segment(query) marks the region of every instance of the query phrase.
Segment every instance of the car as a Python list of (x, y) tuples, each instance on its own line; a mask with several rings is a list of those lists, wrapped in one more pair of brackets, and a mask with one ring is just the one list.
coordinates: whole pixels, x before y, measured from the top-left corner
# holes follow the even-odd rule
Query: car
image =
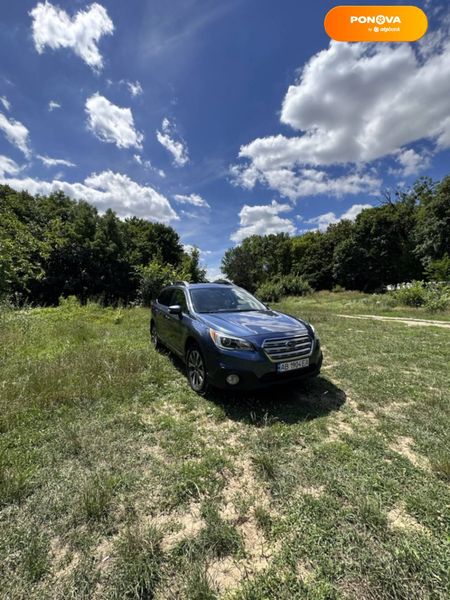
[(272, 309), (261, 302), (247, 291), (224, 279), (213, 283), (199, 283), (177, 282), (164, 288), (151, 306), (150, 335), (155, 348), (162, 345), (180, 357), (186, 366), (188, 380), (192, 389), (199, 394), (204, 394), (210, 386), (225, 389), (250, 390), (319, 374), (323, 358), (320, 341), (313, 326), (304, 320)]

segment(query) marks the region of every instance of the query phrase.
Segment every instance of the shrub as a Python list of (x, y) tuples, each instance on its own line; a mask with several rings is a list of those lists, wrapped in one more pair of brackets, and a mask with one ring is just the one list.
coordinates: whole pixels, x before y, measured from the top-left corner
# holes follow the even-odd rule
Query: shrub
[(418, 307), (423, 306), (426, 302), (426, 290), (423, 282), (418, 281), (414, 281), (410, 284), (408, 284), (392, 293), (393, 296), (399, 304), (414, 307)]
[(283, 294), (283, 288), (280, 283), (272, 282), (266, 282), (257, 289), (255, 293), (258, 298), (263, 302), (278, 302)]
[(312, 289), (308, 282), (303, 277), (296, 275), (288, 275), (283, 277), (279, 280), (282, 286), (283, 290), (283, 295), (300, 296), (310, 294), (312, 291)]
[(399, 289), (390, 293), (396, 304), (414, 307), (423, 307), (431, 311), (446, 310), (450, 305), (450, 285), (442, 282), (432, 282), (414, 281)]
[(140, 285), (139, 288), (138, 297), (141, 304), (145, 306), (149, 306), (153, 300), (157, 297), (162, 288), (174, 281), (177, 277), (175, 270), (171, 265), (162, 265), (158, 260), (154, 260), (147, 265), (147, 266), (139, 268)]
[(287, 275), (264, 283), (256, 290), (256, 296), (264, 302), (277, 302), (284, 296), (290, 295), (295, 296), (300, 296), (308, 294), (312, 292), (312, 289), (308, 282), (302, 277), (297, 275)]

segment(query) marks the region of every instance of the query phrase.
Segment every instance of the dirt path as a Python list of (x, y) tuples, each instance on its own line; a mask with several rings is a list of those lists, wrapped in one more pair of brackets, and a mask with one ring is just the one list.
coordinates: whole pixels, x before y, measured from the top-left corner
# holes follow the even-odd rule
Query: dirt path
[(401, 317), (393, 317), (373, 315), (352, 315), (338, 314), (337, 316), (346, 318), (357, 319), (369, 319), (383, 321), (394, 321), (406, 324), (410, 326), (433, 326), (442, 328), (446, 328), (450, 329), (450, 322), (442, 321), (437, 321), (424, 319), (420, 319)]

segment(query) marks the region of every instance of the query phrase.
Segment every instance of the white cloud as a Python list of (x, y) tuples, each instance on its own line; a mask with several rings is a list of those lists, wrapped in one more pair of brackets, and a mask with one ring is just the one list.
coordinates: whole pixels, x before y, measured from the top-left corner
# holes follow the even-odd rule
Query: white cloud
[(356, 171), (339, 176), (331, 176), (324, 170), (309, 168), (294, 169), (285, 167), (275, 169), (259, 170), (253, 165), (248, 168), (235, 165), (231, 169), (232, 181), (245, 188), (252, 189), (258, 181), (293, 201), (302, 196), (310, 196), (325, 194), (338, 197), (348, 194), (357, 194), (361, 193), (372, 194), (378, 194), (382, 181), (373, 173), (363, 173)]
[(391, 170), (392, 174), (397, 175), (402, 175), (406, 177), (416, 175), (430, 166), (430, 155), (425, 153), (420, 154), (411, 148), (409, 149), (404, 149), (399, 152), (396, 157), (397, 162), (400, 164), (401, 168), (397, 170)]
[(4, 96), (2, 96), (1, 98), (0, 96), (0, 101), (3, 105), (5, 109), (5, 110), (9, 111), (11, 107), (11, 105), (8, 99)]
[(142, 94), (143, 90), (141, 85), (139, 81), (133, 82), (130, 81), (126, 82), (128, 88), (132, 96), (135, 97)]
[(134, 161), (141, 166), (154, 172), (158, 174), (160, 177), (165, 178), (166, 176), (165, 172), (161, 169), (159, 169), (153, 166), (150, 160), (144, 160), (141, 155), (137, 154), (134, 154), (133, 157)]
[(20, 122), (13, 119), (8, 119), (4, 114), (0, 113), (0, 130), (3, 131), (9, 142), (19, 148), (28, 159), (31, 154), (29, 146), (29, 130)]
[(72, 183), (56, 180), (46, 181), (29, 178), (1, 178), (0, 182), (18, 190), (26, 190), (32, 194), (47, 195), (59, 190), (76, 199), (83, 199), (93, 204), (101, 211), (111, 208), (122, 218), (137, 216), (155, 221), (168, 222), (179, 218), (170, 205), (168, 199), (149, 186), (142, 186), (125, 175), (108, 170), (97, 174), (95, 173), (86, 178), (83, 183)]
[(63, 159), (59, 159), (51, 158), (47, 156), (39, 155), (37, 155), (37, 157), (46, 167), (59, 166), (74, 167), (77, 165), (76, 164), (70, 161)]
[(67, 12), (47, 2), (39, 2), (30, 13), (32, 20), (32, 29), (34, 42), (37, 52), (42, 53), (47, 46), (53, 49), (64, 48), (70, 48), (89, 66), (94, 70), (101, 70), (103, 66), (103, 60), (97, 45), (102, 36), (113, 34), (114, 26), (105, 8), (97, 3), (93, 3), (87, 10), (79, 10), (74, 17), (70, 17)]
[(6, 173), (10, 175), (15, 175), (20, 172), (21, 168), (17, 164), (15, 161), (3, 155), (0, 155), (0, 177), (4, 177)]
[(50, 100), (48, 106), (48, 110), (51, 112), (56, 109), (61, 108), (61, 104), (53, 100)]
[(329, 212), (310, 219), (304, 222), (311, 224), (315, 224), (320, 231), (326, 230), (329, 225), (337, 223), (342, 220), (349, 220), (353, 221), (356, 219), (357, 215), (365, 209), (373, 207), (369, 204), (354, 204), (345, 212), (338, 218), (334, 212)]
[(86, 99), (85, 109), (88, 116), (88, 127), (94, 134), (99, 139), (104, 142), (115, 143), (117, 147), (122, 148), (134, 147), (140, 149), (144, 138), (143, 134), (136, 130), (132, 113), (129, 108), (122, 108), (113, 104), (106, 98), (97, 93)]
[(189, 161), (188, 150), (184, 141), (180, 139), (175, 139), (178, 135), (175, 127), (167, 118), (163, 118), (161, 130), (156, 132), (158, 142), (165, 147), (172, 155), (174, 164), (178, 166), (184, 166)]
[(197, 207), (210, 208), (210, 206), (206, 200), (199, 195), (194, 193), (188, 195), (178, 194), (173, 197), (178, 202), (192, 205)]
[(292, 207), (287, 204), (282, 204), (273, 200), (270, 205), (260, 205), (254, 206), (244, 205), (239, 213), (240, 221), (240, 228), (230, 236), (231, 240), (239, 243), (245, 238), (254, 235), (264, 235), (285, 232), (290, 234), (294, 234), (296, 230), (294, 223), (289, 219), (280, 217), (279, 213), (291, 211)]
[[(302, 69), (297, 83), (289, 87), (282, 104), (281, 121), (301, 133), (290, 137), (281, 134), (257, 139), (241, 147), (239, 155), (245, 162), (237, 167), (238, 182), (251, 188), (259, 181), (294, 199), (307, 193), (302, 185), (296, 183), (303, 177), (302, 168), (360, 165), (406, 150), (405, 146), (422, 139), (432, 140), (438, 149), (450, 148), (450, 41), (447, 37), (445, 42), (433, 48), (432, 52), (421, 58), (411, 44), (388, 45), (352, 44), (331, 42), (328, 48), (314, 55)], [(285, 181), (288, 176), (293, 182), (286, 187)]]

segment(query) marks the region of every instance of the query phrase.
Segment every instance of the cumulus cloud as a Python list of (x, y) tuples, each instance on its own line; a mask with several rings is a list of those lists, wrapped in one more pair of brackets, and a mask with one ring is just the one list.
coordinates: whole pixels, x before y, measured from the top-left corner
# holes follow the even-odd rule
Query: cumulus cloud
[(189, 160), (188, 150), (184, 141), (179, 138), (176, 128), (167, 118), (164, 118), (162, 122), (161, 131), (157, 130), (156, 134), (158, 142), (162, 145), (172, 154), (174, 164), (181, 167), (185, 165)]
[(173, 197), (178, 202), (192, 205), (197, 207), (210, 208), (210, 206), (204, 198), (197, 194), (193, 193), (188, 195), (178, 194)]
[(396, 159), (400, 166), (397, 170), (393, 169), (391, 170), (392, 174), (405, 176), (406, 177), (418, 174), (429, 166), (431, 161), (429, 154), (416, 152), (413, 148), (408, 149), (403, 149), (397, 154)]
[(49, 113), (56, 109), (61, 108), (61, 104), (53, 100), (50, 100), (48, 106)]
[(11, 118), (10, 120), (2, 113), (0, 113), (0, 129), (5, 135), (9, 142), (19, 148), (28, 159), (31, 155), (31, 151), (29, 147), (29, 130), (20, 122)]
[(0, 101), (4, 107), (5, 109), (5, 110), (9, 111), (11, 107), (11, 105), (8, 99), (4, 96), (2, 96), (1, 98), (0, 96)]
[(304, 222), (311, 224), (317, 225), (317, 228), (321, 231), (326, 230), (329, 225), (337, 223), (342, 220), (349, 220), (354, 221), (358, 215), (365, 209), (373, 207), (369, 204), (354, 204), (338, 218), (334, 212), (329, 212), (310, 219)]
[(45, 3), (39, 2), (30, 13), (32, 20), (32, 30), (35, 47), (38, 52), (42, 53), (48, 45), (51, 49), (69, 48), (94, 70), (101, 70), (103, 66), (103, 59), (98, 48), (98, 42), (103, 35), (111, 35), (114, 30), (114, 25), (106, 10), (102, 5), (95, 3), (85, 10), (80, 10), (72, 17), (64, 10), (46, 1)]
[[(421, 57), (411, 44), (388, 45), (352, 44), (331, 42), (328, 48), (314, 55), (302, 69), (298, 81), (287, 90), (281, 109), (281, 122), (299, 132), (294, 136), (278, 135), (258, 138), (240, 148), (239, 156), (245, 163), (237, 167), (238, 182), (249, 187), (261, 182), (293, 198), (311, 193), (301, 185), (288, 186), (289, 195), (284, 184), (286, 177), (297, 180), (302, 178), (304, 168), (325, 168), (336, 165), (361, 165), (386, 156), (395, 156), (417, 140), (428, 139), (439, 149), (450, 148), (450, 105), (447, 100), (450, 95), (450, 41), (447, 36), (446, 42), (434, 47), (433, 52)], [(353, 188), (357, 194), (362, 189)]]
[(144, 138), (143, 134), (136, 130), (132, 113), (130, 108), (122, 108), (112, 103), (106, 98), (97, 93), (86, 99), (85, 110), (88, 116), (88, 127), (94, 134), (99, 139), (104, 142), (113, 143), (120, 148), (125, 148), (134, 147), (140, 149)]
[(231, 173), (234, 183), (250, 190), (259, 182), (278, 192), (282, 195), (292, 200), (305, 196), (312, 196), (322, 194), (338, 197), (348, 194), (364, 193), (369, 194), (378, 194), (381, 185), (381, 181), (378, 176), (372, 173), (363, 173), (356, 171), (339, 176), (332, 176), (322, 169), (307, 168), (295, 169), (285, 167), (273, 169), (260, 170), (254, 165), (248, 167), (235, 165), (231, 169)]
[(6, 174), (11, 175), (15, 175), (20, 172), (21, 168), (15, 161), (3, 155), (0, 155), (0, 177), (4, 177)]
[(247, 237), (254, 235), (261, 235), (274, 234), (283, 232), (291, 234), (294, 234), (296, 230), (295, 226), (291, 220), (287, 218), (280, 217), (279, 213), (286, 212), (293, 210), (291, 206), (287, 204), (282, 204), (273, 200), (271, 204), (267, 205), (255, 205), (257, 206), (244, 205), (239, 213), (240, 221), (240, 228), (230, 236), (231, 240), (238, 243)]
[(76, 164), (68, 160), (63, 159), (51, 158), (47, 156), (39, 155), (37, 155), (37, 158), (47, 167), (59, 166), (74, 167), (76, 166)]
[(29, 178), (1, 177), (0, 182), (18, 190), (26, 190), (32, 194), (47, 195), (57, 191), (62, 191), (72, 198), (83, 199), (93, 204), (101, 211), (111, 208), (122, 218), (137, 216), (155, 221), (170, 222), (179, 218), (171, 206), (167, 198), (149, 186), (142, 186), (125, 175), (108, 170), (97, 174), (95, 173), (86, 178), (83, 183), (71, 183), (55, 179), (51, 181), (47, 181)]

